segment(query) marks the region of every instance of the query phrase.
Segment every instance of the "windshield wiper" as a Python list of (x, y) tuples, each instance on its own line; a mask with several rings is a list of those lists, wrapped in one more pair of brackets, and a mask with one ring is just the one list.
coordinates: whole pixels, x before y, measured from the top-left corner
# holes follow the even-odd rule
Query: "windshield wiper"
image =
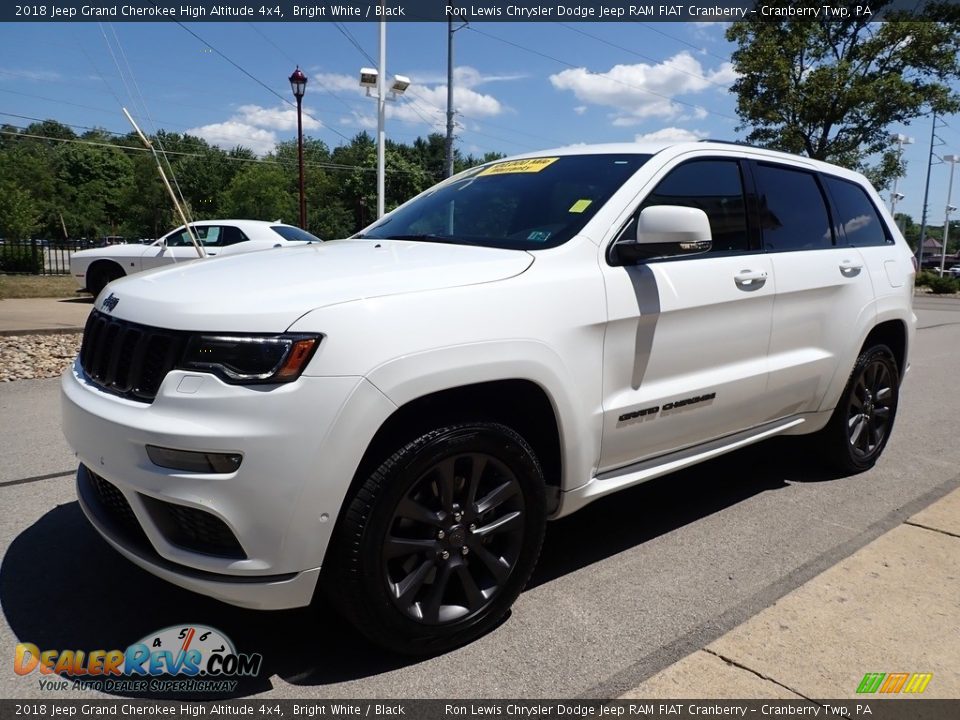
[(443, 243), (453, 244), (476, 245), (480, 244), (460, 237), (427, 233), (420, 234), (392, 234), (386, 237), (380, 238), (374, 238), (367, 236), (370, 239), (379, 239), (409, 241), (419, 241)]

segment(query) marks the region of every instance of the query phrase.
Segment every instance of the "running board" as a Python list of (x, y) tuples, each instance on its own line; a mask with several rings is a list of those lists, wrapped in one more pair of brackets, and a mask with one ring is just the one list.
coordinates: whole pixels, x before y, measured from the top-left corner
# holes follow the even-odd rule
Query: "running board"
[(805, 422), (803, 417), (793, 417), (766, 424), (750, 430), (723, 437), (703, 444), (601, 473), (579, 488), (563, 493), (560, 510), (556, 517), (569, 514), (605, 495), (673, 472), (727, 453), (776, 435)]

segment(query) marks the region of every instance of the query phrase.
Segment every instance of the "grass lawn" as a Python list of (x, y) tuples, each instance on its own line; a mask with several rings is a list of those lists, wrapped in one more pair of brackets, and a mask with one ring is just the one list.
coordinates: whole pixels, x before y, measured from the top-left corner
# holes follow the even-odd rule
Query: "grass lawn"
[(76, 296), (78, 292), (78, 285), (70, 275), (63, 275), (35, 276), (29, 275), (0, 275), (0, 299), (25, 298), (64, 298)]

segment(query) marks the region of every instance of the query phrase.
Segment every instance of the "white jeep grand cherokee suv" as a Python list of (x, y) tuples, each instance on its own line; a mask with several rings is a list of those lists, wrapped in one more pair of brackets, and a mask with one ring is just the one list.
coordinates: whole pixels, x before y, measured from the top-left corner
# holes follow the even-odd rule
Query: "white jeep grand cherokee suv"
[(247, 608), (304, 607), (322, 590), (373, 641), (402, 652), (438, 652), (477, 637), (503, 617), (529, 578), (538, 557), (546, 520), (570, 514), (598, 497), (778, 434), (817, 434), (819, 450), (847, 473), (873, 466), (890, 436), (914, 332), (912, 255), (877, 194), (861, 175), (825, 163), (733, 144), (705, 142), (665, 146), (607, 145), (549, 151), (472, 168), (424, 192), (350, 239), (171, 267), (116, 281), (102, 291), (86, 327), (81, 354), (62, 377), (64, 433), (81, 462), (77, 480), (81, 508), (105, 539), (132, 562), (178, 585)]

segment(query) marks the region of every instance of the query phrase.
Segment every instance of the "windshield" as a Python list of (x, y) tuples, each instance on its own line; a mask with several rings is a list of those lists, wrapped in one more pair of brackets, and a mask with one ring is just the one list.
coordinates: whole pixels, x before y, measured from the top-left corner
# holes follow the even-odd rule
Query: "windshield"
[(458, 243), (510, 249), (532, 250), (558, 246), (573, 237), (622, 184), (652, 156), (636, 154), (600, 154), (536, 158), (500, 162), (469, 170), (449, 181), (442, 183), (356, 237), (382, 239), (400, 239)]
[(318, 242), (322, 242), (321, 239), (297, 227), (284, 225), (274, 225), (270, 228), (285, 239), (289, 241)]

